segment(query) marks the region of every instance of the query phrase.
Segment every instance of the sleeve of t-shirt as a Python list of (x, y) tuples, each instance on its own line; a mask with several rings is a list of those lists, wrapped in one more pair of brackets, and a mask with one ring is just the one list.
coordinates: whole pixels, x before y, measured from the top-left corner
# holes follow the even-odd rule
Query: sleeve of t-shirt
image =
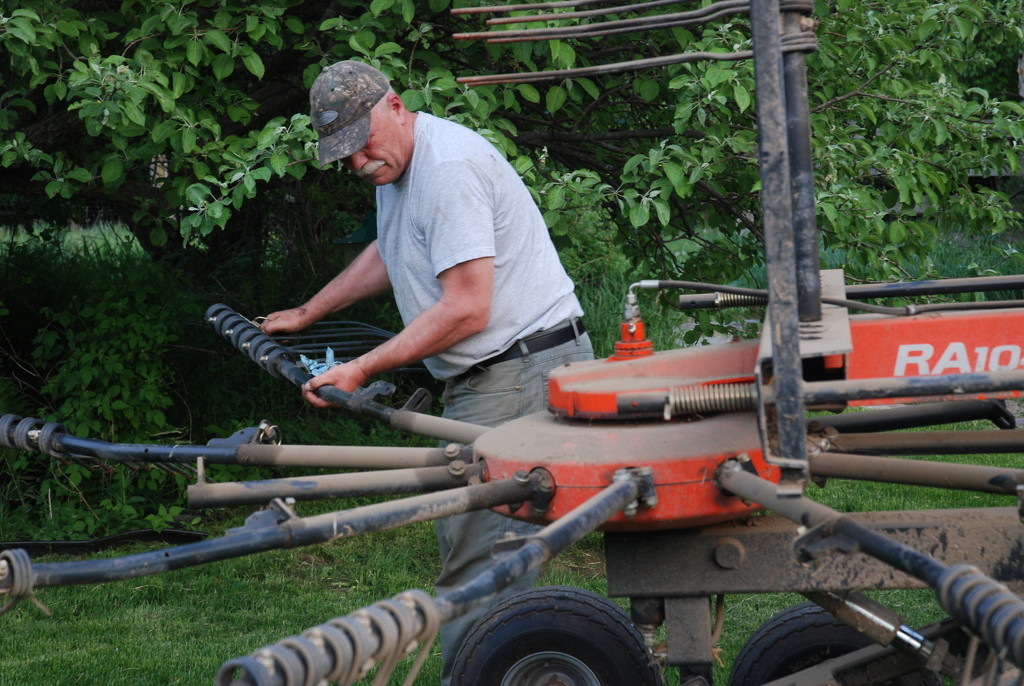
[(462, 160), (439, 165), (433, 191), (421, 198), (425, 237), (435, 277), (455, 265), (475, 259), (495, 256), (494, 213), (494, 189), (484, 170), (470, 162)]

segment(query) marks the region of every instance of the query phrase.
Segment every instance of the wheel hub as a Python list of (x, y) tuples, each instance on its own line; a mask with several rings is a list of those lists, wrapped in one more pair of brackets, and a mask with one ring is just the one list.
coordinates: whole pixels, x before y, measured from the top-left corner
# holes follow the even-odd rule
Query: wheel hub
[(543, 651), (526, 656), (512, 666), (501, 681), (501, 686), (601, 686), (601, 682), (591, 669), (578, 659), (569, 654), (553, 651)]

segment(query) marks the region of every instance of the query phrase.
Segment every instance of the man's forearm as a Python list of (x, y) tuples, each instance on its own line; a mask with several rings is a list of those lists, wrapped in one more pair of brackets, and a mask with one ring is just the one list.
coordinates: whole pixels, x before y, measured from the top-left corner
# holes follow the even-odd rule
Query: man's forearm
[(485, 329), (490, 320), (490, 307), (493, 284), (493, 258), (480, 258), (453, 266), (439, 275), (442, 291), (441, 299), (414, 319), (398, 334), (376, 348), (346, 364), (337, 366), (309, 380), (303, 387), (304, 397), (315, 406), (326, 406), (330, 404), (315, 395), (315, 390), (325, 384), (331, 384), (350, 392), (378, 374), (414, 363), (442, 352), (460, 341)]
[(468, 337), (484, 330), (488, 322), (488, 308), (483, 308), (484, 312), (470, 312), (458, 307), (452, 307), (443, 301), (425, 311), (394, 337), (353, 361), (370, 377), (414, 363), (442, 352)]

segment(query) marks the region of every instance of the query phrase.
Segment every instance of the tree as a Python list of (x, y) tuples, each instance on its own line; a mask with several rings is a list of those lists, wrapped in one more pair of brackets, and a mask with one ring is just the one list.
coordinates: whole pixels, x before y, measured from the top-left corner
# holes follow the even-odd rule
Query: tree
[[(174, 3), (146, 0), (32, 1), (7, 4), (0, 18), (1, 96), (0, 185), (19, 219), (33, 214), (72, 218), (87, 204), (102, 202), (155, 254), (199, 244), (232, 227), (268, 196), (277, 206), (309, 185), (314, 140), (308, 125), (306, 91), (322, 65), (347, 57), (368, 60), (392, 76), (408, 105), (462, 121), (483, 130), (508, 156), (534, 189), (554, 233), (564, 240), (585, 241), (579, 219), (615, 226), (625, 251), (669, 276), (733, 280), (760, 263), (752, 67), (748, 61), (687, 63), (647, 71), (528, 84), (466, 88), (454, 76), (582, 66), (694, 50), (749, 49), (749, 31), (742, 15), (709, 25), (589, 39), (496, 45), (453, 40), (452, 33), (481, 29), (478, 19), (450, 16), (449, 0), (375, 0), (371, 3), (281, 0), (252, 4), (202, 0)], [(971, 183), (978, 170), (1018, 174), (1021, 103), (964, 81), (963, 75), (990, 73), (1010, 45), (1019, 54), (1024, 13), (1019, 0), (882, 3), (818, 0), (819, 50), (808, 57), (820, 227), (826, 247), (844, 252), (857, 277), (886, 278), (899, 275), (897, 255), (925, 250), (938, 231), (1001, 231), (1013, 220), (1004, 193)], [(314, 175), (329, 185), (338, 211), (360, 213), (368, 201), (355, 181), (336, 175)]]
[[(44, 240), (97, 206), (130, 229), (154, 261), (73, 265), (24, 250), (0, 263), (0, 382), (15, 378), (16, 394), (0, 383), (0, 411), (55, 416), (76, 432), (111, 440), (140, 441), (182, 427), (215, 433), (265, 404), (248, 380), (231, 384), (208, 351), (185, 350), (179, 339), (214, 282), (209, 267), (243, 262), (226, 281), (233, 302), (246, 302), (245, 289), (260, 291), (259, 307), (268, 307), (267, 278), (296, 281), (309, 264), (293, 247), (295, 234), (326, 242), (356, 228), (373, 203), (366, 185), (348, 174), (317, 172), (306, 91), (322, 66), (341, 59), (363, 59), (386, 71), (410, 108), (449, 117), (481, 131), (503, 151), (531, 187), (557, 241), (599, 264), (573, 276), (598, 281), (628, 255), (639, 276), (756, 284), (762, 258), (753, 74), (750, 60), (682, 63), (660, 68), (527, 84), (466, 87), (455, 77), (591, 66), (690, 51), (738, 51), (750, 48), (748, 21), (739, 15), (709, 25), (579, 39), (497, 44), (453, 39), (453, 33), (482, 29), (480, 18), (450, 15), (450, 0), (339, 0), (267, 0), (257, 5), (219, 0), (5, 0), (0, 12), (0, 226), (49, 220)], [(916, 255), (915, 275), (929, 275), (928, 249), (940, 233), (979, 234), (1002, 231), (1019, 221), (995, 177), (1020, 174), (1021, 113), (1011, 58), (1021, 52), (1022, 0), (901, 0), (897, 3), (818, 0), (818, 50), (808, 57), (818, 216), (824, 256), (858, 279), (905, 277)], [(138, 523), (169, 518), (151, 507), (163, 473), (98, 472), (20, 457), (6, 465), (4, 509), (57, 512), (46, 526), (57, 535), (76, 525), (88, 536), (107, 524), (96, 513)], [(230, 419), (194, 418), (194, 399), (203, 392), (216, 397), (233, 413)], [(112, 272), (120, 288), (107, 288)]]

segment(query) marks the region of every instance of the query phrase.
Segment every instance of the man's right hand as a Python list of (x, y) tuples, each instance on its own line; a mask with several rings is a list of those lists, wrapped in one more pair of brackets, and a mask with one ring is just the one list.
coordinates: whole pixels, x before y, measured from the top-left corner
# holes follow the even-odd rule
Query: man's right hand
[(343, 391), (351, 393), (357, 388), (367, 383), (370, 378), (361, 367), (357, 359), (347, 363), (335, 366), (320, 374), (309, 379), (302, 387), (303, 396), (312, 405), (323, 408), (336, 406), (336, 405), (317, 396), (314, 391), (323, 385), (332, 385)]
[(315, 322), (315, 318), (311, 317), (307, 309), (303, 306), (296, 308), (274, 312), (267, 316), (260, 325), (260, 329), (266, 334), (289, 333), (303, 330)]

